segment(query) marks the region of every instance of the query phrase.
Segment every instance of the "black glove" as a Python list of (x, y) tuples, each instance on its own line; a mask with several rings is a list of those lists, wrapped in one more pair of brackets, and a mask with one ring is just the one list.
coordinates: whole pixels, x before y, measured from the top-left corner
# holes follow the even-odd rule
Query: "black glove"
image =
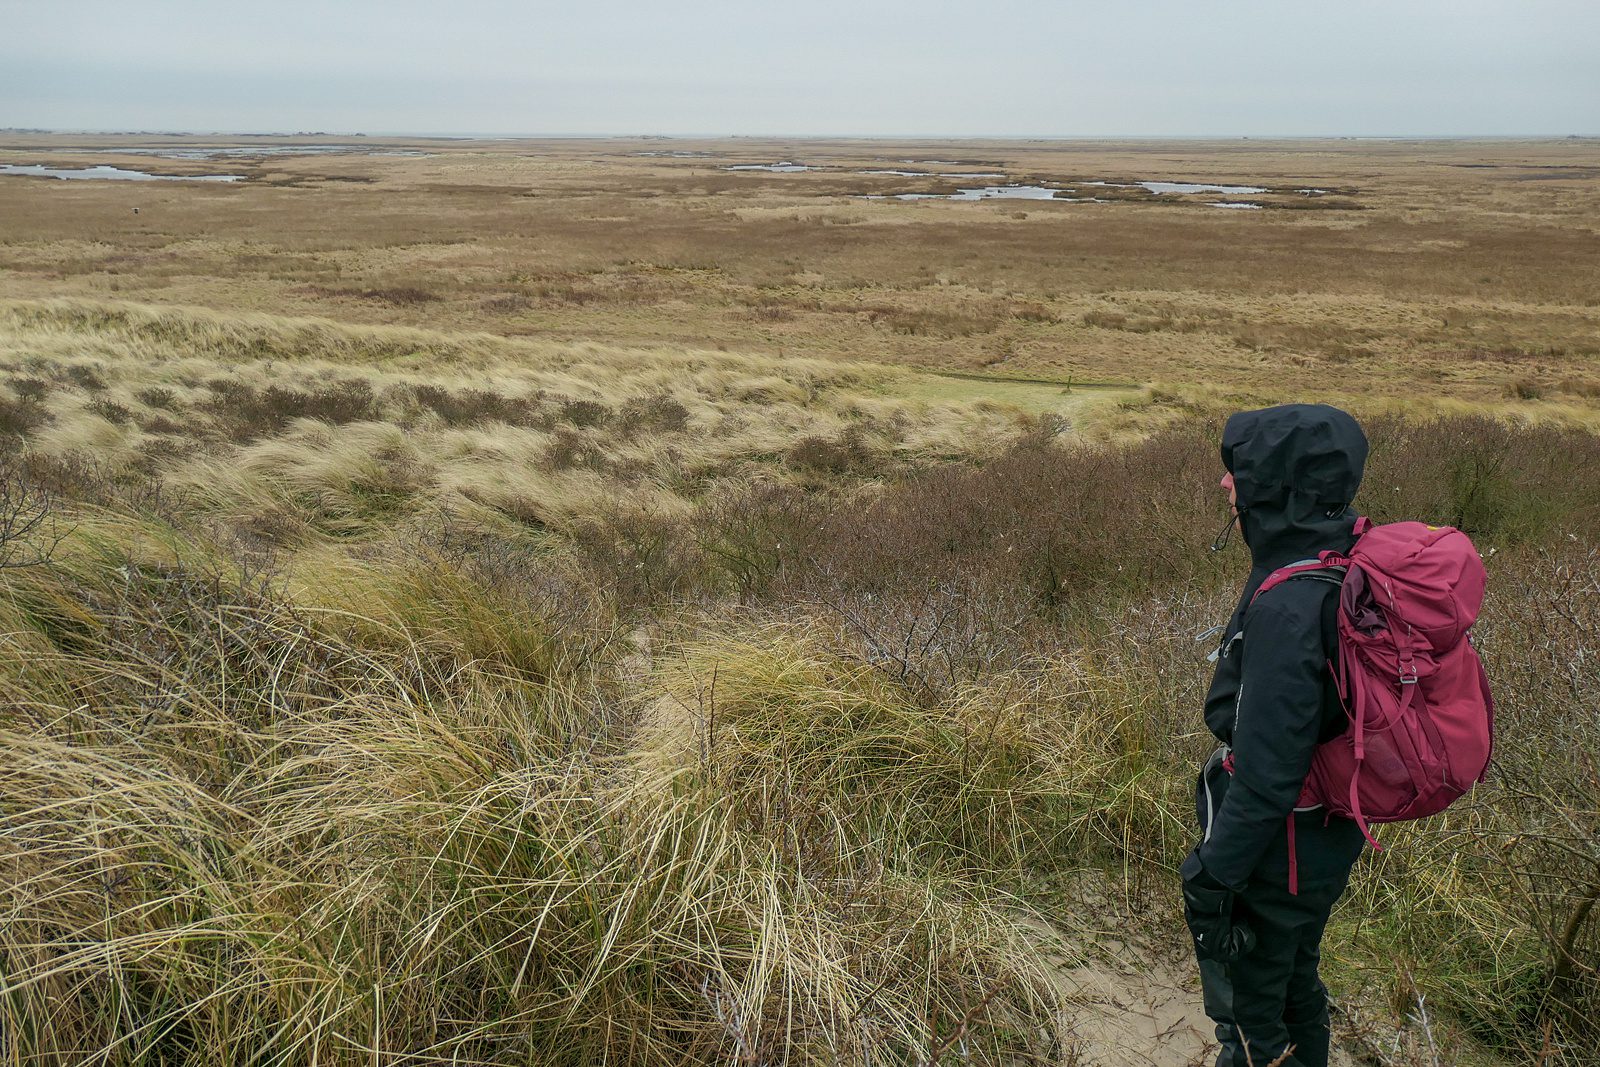
[(1193, 937), (1197, 959), (1227, 963), (1235, 961), (1250, 952), (1256, 944), (1255, 934), (1246, 926), (1236, 922), (1233, 916), (1234, 893), (1204, 870), (1196, 849), (1190, 853), (1180, 868), (1182, 878), (1186, 921)]

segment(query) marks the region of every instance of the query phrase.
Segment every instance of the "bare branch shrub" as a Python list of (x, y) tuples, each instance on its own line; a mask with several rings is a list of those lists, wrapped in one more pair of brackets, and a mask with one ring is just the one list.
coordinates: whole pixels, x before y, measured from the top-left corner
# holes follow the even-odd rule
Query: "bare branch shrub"
[(26, 465), (13, 456), (0, 457), (0, 569), (38, 566), (49, 562), (55, 550), (68, 531), (55, 517), (55, 498), (48, 488), (30, 479)]

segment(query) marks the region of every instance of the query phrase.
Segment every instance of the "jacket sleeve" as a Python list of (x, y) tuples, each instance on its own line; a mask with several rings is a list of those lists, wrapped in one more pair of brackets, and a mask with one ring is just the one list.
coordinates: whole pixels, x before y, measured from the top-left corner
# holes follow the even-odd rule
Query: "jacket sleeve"
[(1247, 614), (1243, 630), (1241, 676), (1232, 740), (1234, 775), (1198, 856), (1209, 874), (1231, 888), (1242, 889), (1275, 835), (1286, 833), (1286, 820), (1295, 807), (1311, 764), (1320, 729), (1324, 676), (1327, 671), (1321, 629), (1321, 597), (1286, 584), (1265, 595)]

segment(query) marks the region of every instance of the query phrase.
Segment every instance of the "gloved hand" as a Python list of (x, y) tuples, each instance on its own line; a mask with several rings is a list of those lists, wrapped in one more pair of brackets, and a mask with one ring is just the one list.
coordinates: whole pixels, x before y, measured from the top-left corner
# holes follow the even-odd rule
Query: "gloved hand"
[(1186, 921), (1193, 936), (1197, 958), (1226, 963), (1236, 961), (1254, 948), (1256, 941), (1255, 935), (1246, 925), (1236, 922), (1233, 915), (1234, 892), (1206, 872), (1196, 850), (1190, 853), (1180, 868), (1182, 878)]

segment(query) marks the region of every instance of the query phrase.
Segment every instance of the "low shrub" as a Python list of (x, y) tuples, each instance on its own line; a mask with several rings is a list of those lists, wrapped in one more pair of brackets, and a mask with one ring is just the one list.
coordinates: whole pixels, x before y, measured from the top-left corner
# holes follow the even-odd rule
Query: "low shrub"
[(102, 391), (108, 387), (100, 371), (96, 367), (85, 364), (71, 364), (64, 369), (64, 376), (84, 390), (92, 392)]
[(633, 506), (621, 501), (609, 501), (575, 519), (566, 532), (595, 582), (608, 591), (610, 600), (621, 611), (633, 612), (672, 601), (690, 590), (699, 562), (688, 528), (676, 517), (645, 506)]
[(684, 405), (669, 394), (659, 393), (631, 400), (624, 404), (616, 421), (616, 433), (625, 439), (640, 435), (678, 433), (686, 429), (689, 423), (690, 413)]
[(410, 395), (417, 405), (432, 412), (449, 426), (458, 426), (497, 422), (526, 427), (546, 427), (552, 419), (544, 405), (542, 396), (510, 397), (487, 390), (470, 389), (455, 391), (429, 385), (416, 385), (409, 388)]
[(16, 399), (0, 396), (0, 436), (26, 437), (41, 428), (55, 421), (54, 415), (43, 405), (35, 401)]
[(594, 436), (570, 426), (561, 426), (553, 432), (543, 451), (542, 461), (546, 469), (557, 472), (575, 469), (604, 470), (609, 462), (607, 455)]
[(29, 377), (15, 377), (10, 379), (9, 383), (18, 398), (22, 401), (36, 403), (42, 401), (51, 391), (52, 383), (44, 379)]
[(160, 386), (150, 386), (137, 391), (135, 395), (138, 400), (147, 406), (154, 408), (171, 410), (176, 406), (178, 398), (174, 390)]
[(132, 410), (125, 405), (107, 398), (98, 398), (86, 405), (86, 409), (95, 415), (111, 423), (118, 425), (124, 424), (130, 421), (132, 417)]
[(582, 399), (564, 401), (560, 407), (560, 418), (577, 428), (584, 429), (602, 426), (608, 423), (614, 414), (611, 408), (602, 402)]
[(786, 465), (797, 470), (818, 474), (834, 475), (865, 474), (880, 470), (883, 458), (882, 453), (869, 442), (864, 431), (859, 426), (851, 425), (833, 438), (815, 435), (800, 438), (787, 450), (784, 459)]
[(216, 378), (209, 385), (215, 396), (205, 405), (227, 436), (240, 443), (277, 434), (297, 418), (314, 418), (334, 425), (379, 419), (380, 410), (370, 382), (364, 379), (345, 379), (314, 390), (307, 390), (275, 385), (259, 390), (245, 383)]

